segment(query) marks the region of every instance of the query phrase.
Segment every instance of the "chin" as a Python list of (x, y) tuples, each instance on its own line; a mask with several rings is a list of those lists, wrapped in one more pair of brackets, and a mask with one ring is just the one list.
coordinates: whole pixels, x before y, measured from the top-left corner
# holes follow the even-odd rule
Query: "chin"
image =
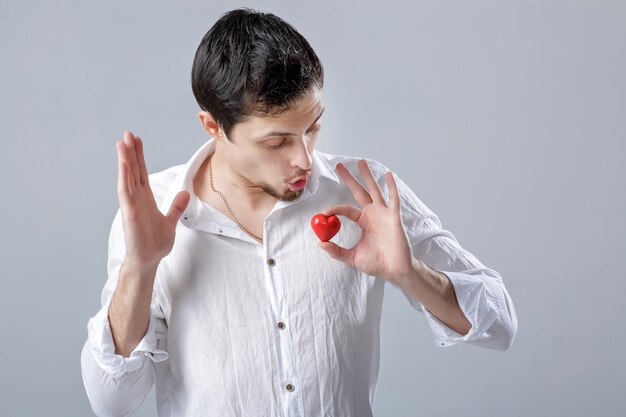
[(303, 189), (296, 191), (289, 190), (285, 193), (279, 199), (283, 201), (293, 201), (297, 199), (303, 194), (304, 188)]
[(261, 188), (266, 192), (266, 193), (282, 201), (293, 201), (299, 198), (304, 192), (304, 188), (297, 191), (293, 191), (288, 188), (286, 192), (280, 193), (274, 188), (266, 185)]

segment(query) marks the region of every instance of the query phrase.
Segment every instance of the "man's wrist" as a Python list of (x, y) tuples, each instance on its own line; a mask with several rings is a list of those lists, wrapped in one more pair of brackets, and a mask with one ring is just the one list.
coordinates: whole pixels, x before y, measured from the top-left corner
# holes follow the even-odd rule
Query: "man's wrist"
[(412, 259), (412, 272), (403, 275), (396, 278), (395, 283), (419, 302), (428, 308), (441, 306), (443, 304), (449, 304), (450, 292), (453, 287), (448, 277), (444, 274), (431, 268), (420, 260), (414, 257)]
[(404, 274), (395, 277), (391, 279), (397, 286), (403, 289), (407, 290), (411, 287), (415, 285), (417, 280), (421, 279), (425, 272), (427, 267), (423, 262), (413, 256), (412, 255), (411, 264), (411, 270)]
[(134, 259), (130, 257), (125, 257), (122, 263), (121, 267), (125, 272), (134, 276), (139, 276), (143, 277), (148, 276), (153, 276), (155, 275), (161, 260), (161, 259), (156, 260), (142, 261)]

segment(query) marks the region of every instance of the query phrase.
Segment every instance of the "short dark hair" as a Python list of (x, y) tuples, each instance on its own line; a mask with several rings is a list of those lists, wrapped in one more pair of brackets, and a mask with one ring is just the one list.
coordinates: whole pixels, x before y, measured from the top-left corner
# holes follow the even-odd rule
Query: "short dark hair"
[(200, 108), (211, 113), (228, 137), (236, 123), (243, 122), (249, 116), (276, 116), (291, 108), (295, 102), (304, 97), (314, 87), (323, 88), (323, 68), (321, 62), (308, 42), (295, 28), (274, 14), (260, 12), (247, 8), (241, 8), (224, 13), (204, 36), (196, 52), (191, 73), (192, 90)]

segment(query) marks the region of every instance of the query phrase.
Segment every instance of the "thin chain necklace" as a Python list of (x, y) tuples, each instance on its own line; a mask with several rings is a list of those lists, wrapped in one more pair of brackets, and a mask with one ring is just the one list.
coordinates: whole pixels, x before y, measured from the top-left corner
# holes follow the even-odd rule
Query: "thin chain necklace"
[(208, 166), (209, 166), (210, 184), (213, 191), (219, 194), (225, 205), (230, 214), (240, 227), (248, 234), (260, 242), (263, 242), (263, 239), (250, 231), (234, 214), (232, 210), (226, 200), (225, 196), (219, 191), (215, 189), (213, 182), (211, 163), (211, 161), (213, 154), (209, 157)]

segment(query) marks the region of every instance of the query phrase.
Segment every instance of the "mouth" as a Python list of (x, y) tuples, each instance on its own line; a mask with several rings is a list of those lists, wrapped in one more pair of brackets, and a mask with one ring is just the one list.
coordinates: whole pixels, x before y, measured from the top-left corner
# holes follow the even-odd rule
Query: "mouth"
[(293, 191), (297, 191), (302, 189), (306, 186), (307, 182), (307, 179), (308, 175), (306, 175), (301, 177), (290, 183), (288, 183), (288, 187)]

